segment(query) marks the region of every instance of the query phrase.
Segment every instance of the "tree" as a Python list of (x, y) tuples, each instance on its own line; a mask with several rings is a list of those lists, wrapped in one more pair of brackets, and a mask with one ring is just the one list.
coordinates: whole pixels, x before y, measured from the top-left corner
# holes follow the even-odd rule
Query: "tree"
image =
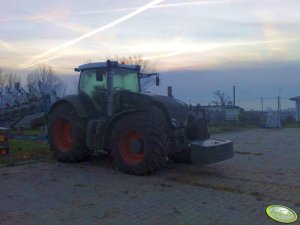
[[(153, 65), (150, 65), (149, 61), (143, 59), (141, 55), (133, 55), (135, 56), (123, 57), (119, 58), (117, 55), (115, 58), (108, 57), (108, 59), (118, 61), (119, 63), (123, 63), (131, 65), (140, 65), (141, 67), (141, 73), (145, 73), (146, 74), (155, 72), (155, 69)], [(141, 81), (141, 91), (144, 92), (148, 90), (151, 87), (155, 85), (155, 76), (151, 76), (153, 77), (142, 78)]]
[(5, 101), (5, 95), (4, 91), (5, 91), (6, 80), (6, 76), (3, 70), (0, 67), (0, 108), (4, 106), (6, 102)]
[(10, 72), (7, 72), (3, 71), (0, 67), (0, 92), (2, 93), (7, 86), (10, 90), (11, 89), (13, 88), (15, 83), (20, 83), (20, 77), (17, 76), (17, 75)]
[(61, 97), (65, 94), (66, 88), (67, 87), (66, 83), (62, 81), (59, 77), (55, 75), (53, 70), (51, 66), (44, 64), (40, 64), (36, 69), (27, 76), (27, 88), (30, 96), (42, 97), (44, 95), (52, 95), (56, 96)]
[(214, 101), (211, 103), (218, 106), (224, 106), (230, 102), (229, 99), (228, 95), (227, 97), (225, 93), (220, 91), (221, 90), (218, 90), (213, 93), (214, 97)]
[(6, 83), (6, 76), (3, 70), (0, 68), (0, 93), (3, 93)]
[(21, 87), (21, 79), (15, 74), (11, 72), (6, 72), (0, 68), (0, 107), (6, 107), (16, 105), (22, 102), (24, 91)]

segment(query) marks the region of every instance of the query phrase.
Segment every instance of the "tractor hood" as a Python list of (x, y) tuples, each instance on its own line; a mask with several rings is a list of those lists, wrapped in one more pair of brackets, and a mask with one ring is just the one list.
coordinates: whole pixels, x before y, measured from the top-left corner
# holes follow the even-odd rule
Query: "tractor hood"
[(170, 97), (158, 95), (150, 95), (151, 98), (154, 103), (162, 105), (168, 113), (169, 117), (170, 115), (171, 123), (175, 126), (180, 127), (188, 125), (187, 124), (188, 116), (189, 112), (189, 108), (187, 104), (177, 99)]
[(162, 108), (169, 117), (169, 119), (170, 123), (177, 127), (179, 127), (186, 126), (189, 112), (189, 108), (187, 104), (179, 100), (175, 99), (171, 97), (164, 96), (151, 94), (149, 93), (141, 93), (126, 91), (122, 91), (121, 96), (121, 105), (128, 107), (135, 107), (139, 106), (143, 107), (144, 106), (148, 107), (154, 104)]

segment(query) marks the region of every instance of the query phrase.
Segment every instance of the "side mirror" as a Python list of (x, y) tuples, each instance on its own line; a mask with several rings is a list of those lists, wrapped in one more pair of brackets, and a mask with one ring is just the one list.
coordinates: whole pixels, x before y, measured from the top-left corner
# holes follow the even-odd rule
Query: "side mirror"
[(99, 81), (103, 81), (103, 71), (99, 70), (97, 70), (96, 73), (96, 80)]
[(159, 76), (156, 76), (156, 86), (159, 86), (160, 82), (160, 80)]

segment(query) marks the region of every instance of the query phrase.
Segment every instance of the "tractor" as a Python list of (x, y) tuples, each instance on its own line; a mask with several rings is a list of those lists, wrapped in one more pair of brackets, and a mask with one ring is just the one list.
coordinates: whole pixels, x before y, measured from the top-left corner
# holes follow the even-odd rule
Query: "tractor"
[(104, 62), (84, 64), (73, 70), (80, 72), (80, 76), (77, 94), (65, 96), (52, 104), (48, 113), (48, 139), (53, 156), (59, 161), (72, 163), (87, 160), (96, 152), (102, 152), (112, 158), (112, 162), (119, 171), (130, 174), (143, 175), (153, 173), (163, 166), (169, 160), (176, 162), (204, 164), (210, 164), (222, 161), (233, 157), (233, 144), (230, 140), (210, 138), (204, 118), (191, 112), (189, 107), (186, 103), (171, 97), (141, 92), (141, 79), (155, 75), (156, 85), (160, 83), (159, 74), (142, 74), (140, 65), (128, 65), (108, 60)]

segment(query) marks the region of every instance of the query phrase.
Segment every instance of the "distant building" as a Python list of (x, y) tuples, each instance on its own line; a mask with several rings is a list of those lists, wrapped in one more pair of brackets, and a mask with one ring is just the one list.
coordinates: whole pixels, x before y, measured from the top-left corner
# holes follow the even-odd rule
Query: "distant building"
[(295, 118), (297, 122), (300, 122), (300, 96), (295, 97), (289, 99), (296, 102), (296, 118)]
[(280, 114), (279, 112), (268, 112), (266, 115), (265, 127), (268, 128), (280, 128), (282, 127), (281, 123)]
[(214, 105), (210, 106), (201, 106), (205, 111), (210, 121), (212, 122), (215, 120), (216, 122), (220, 122), (220, 120), (227, 121), (238, 121), (240, 117), (241, 113), (241, 111), (244, 111), (244, 109), (237, 106), (227, 106)]

